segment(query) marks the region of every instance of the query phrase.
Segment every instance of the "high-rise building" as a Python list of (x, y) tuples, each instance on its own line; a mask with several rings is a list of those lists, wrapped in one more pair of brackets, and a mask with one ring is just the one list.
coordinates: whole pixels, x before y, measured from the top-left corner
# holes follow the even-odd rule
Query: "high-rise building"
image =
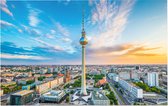
[(158, 73), (154, 72), (150, 72), (148, 73), (147, 74), (147, 82), (150, 87), (155, 86), (159, 86), (158, 77)]

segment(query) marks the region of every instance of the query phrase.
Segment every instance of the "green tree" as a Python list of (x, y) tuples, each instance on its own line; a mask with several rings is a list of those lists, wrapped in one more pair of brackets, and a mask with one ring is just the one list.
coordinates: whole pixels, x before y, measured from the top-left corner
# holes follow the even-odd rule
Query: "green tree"
[(69, 103), (70, 99), (69, 100), (69, 96), (66, 97), (66, 102)]
[(26, 86), (27, 85), (31, 84), (35, 82), (34, 80), (29, 80), (26, 82)]
[(43, 81), (46, 77), (45, 76), (42, 76), (38, 77), (38, 79), (39, 81)]

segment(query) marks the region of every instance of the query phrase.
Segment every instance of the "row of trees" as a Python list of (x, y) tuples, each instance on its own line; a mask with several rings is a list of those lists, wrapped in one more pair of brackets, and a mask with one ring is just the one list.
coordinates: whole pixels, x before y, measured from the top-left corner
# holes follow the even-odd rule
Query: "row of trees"
[(135, 81), (135, 85), (138, 86), (144, 90), (148, 92), (153, 92), (160, 93), (160, 90), (158, 88), (154, 87), (150, 87), (146, 84), (141, 82), (137, 82), (137, 84)]
[(43, 81), (46, 77), (45, 76), (42, 76), (38, 77), (38, 79), (39, 81)]
[(26, 86), (27, 85), (31, 84), (35, 82), (35, 80), (29, 80), (26, 82)]
[(18, 90), (21, 90), (22, 87), (15, 84), (14, 86), (14, 84), (11, 86), (12, 85), (6, 86), (1, 85), (1, 89), (3, 89), (4, 94), (10, 93)]
[(71, 86), (73, 88), (80, 87), (81, 85), (81, 76), (79, 79), (75, 80), (76, 81), (72, 84), (69, 83), (63, 87), (65, 88), (63, 89), (68, 88)]
[(99, 80), (103, 79), (104, 75), (105, 74), (102, 74), (98, 75), (94, 75), (93, 80), (94, 78), (95, 82), (96, 84)]
[(115, 96), (113, 90), (112, 92), (108, 84), (107, 84), (103, 87), (106, 88), (110, 93), (106, 95), (109, 99), (110, 101), (110, 105), (118, 105), (118, 102)]

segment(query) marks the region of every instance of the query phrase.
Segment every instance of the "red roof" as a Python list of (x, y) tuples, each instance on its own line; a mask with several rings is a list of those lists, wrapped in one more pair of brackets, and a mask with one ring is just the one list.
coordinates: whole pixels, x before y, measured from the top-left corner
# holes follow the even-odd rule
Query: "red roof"
[(107, 83), (105, 78), (104, 78), (100, 80), (99, 80), (97, 84), (99, 85), (103, 85), (103, 84)]
[(64, 74), (58, 73), (58, 76), (62, 76), (60, 77), (64, 76)]

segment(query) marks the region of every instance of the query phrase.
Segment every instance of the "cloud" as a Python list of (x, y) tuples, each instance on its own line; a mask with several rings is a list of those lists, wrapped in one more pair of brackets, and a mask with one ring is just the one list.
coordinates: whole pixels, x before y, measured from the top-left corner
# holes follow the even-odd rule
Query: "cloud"
[(23, 54), (35, 55), (34, 51), (33, 53), (32, 50), (27, 49), (29, 48), (17, 47), (14, 43), (10, 42), (2, 42), (0, 46), (1, 46), (1, 52), (7, 54), (14, 54), (18, 55)]
[(87, 51), (87, 54), (92, 57), (96, 57), (97, 56), (101, 57), (104, 56), (102, 57), (108, 56), (106, 57), (110, 56), (114, 57), (127, 56), (153, 56), (160, 55), (160, 54), (153, 51), (160, 49), (160, 47), (150, 47), (145, 45), (139, 44), (135, 44), (127, 43), (129, 44), (124, 44), (116, 45), (109, 47), (98, 48), (94, 49), (90, 49), (90, 47)]
[(56, 32), (56, 31), (52, 29), (53, 30), (50, 30), (51, 35), (52, 34), (55, 34)]
[[(139, 46), (135, 46), (131, 48), (128, 50), (127, 51), (124, 55), (129, 56), (157, 56), (161, 54), (157, 53), (153, 52), (154, 51), (152, 50), (157, 50), (161, 48), (159, 47), (147, 47), (143, 45)], [(150, 52), (151, 50), (152, 52)]]
[(27, 7), (29, 10), (29, 16), (28, 14), (29, 24), (30, 26), (35, 27), (40, 23), (40, 19), (38, 18), (40, 13), (42, 12), (38, 9), (34, 8), (33, 8), (29, 5), (27, 5)]
[(93, 5), (94, 0), (88, 0), (90, 6)]
[(9, 15), (13, 17), (13, 16), (12, 12), (8, 9), (7, 3), (6, 5), (6, 0), (1, 0), (0, 2), (0, 6), (1, 10), (8, 14)]
[(24, 32), (25, 31), (30, 35), (36, 37), (34, 36), (39, 36), (43, 33), (41, 31), (35, 28), (30, 27), (23, 25), (21, 26), (24, 28)]
[(91, 49), (92, 48), (99, 48), (103, 47), (112, 46), (113, 44), (112, 42), (117, 38), (118, 38), (120, 34), (121, 34), (124, 29), (128, 19), (128, 15), (129, 15), (131, 10), (134, 3), (134, 0), (124, 0), (111, 2), (107, 0), (100, 0), (102, 1), (97, 2), (99, 1), (92, 2), (94, 6), (93, 6), (91, 18), (92, 22), (92, 25), (96, 25), (97, 27), (96, 31), (95, 32), (97, 36), (93, 36), (92, 42), (90, 42)]
[(45, 59), (45, 58), (47, 59), (55, 57), (57, 55), (55, 51), (54, 49), (53, 51), (53, 48), (47, 46), (43, 47), (36, 47), (38, 46), (34, 47), (28, 47), (30, 48), (26, 47), (17, 47), (14, 43), (10, 42), (2, 42), (0, 46), (1, 46), (1, 53), (4, 54), (9, 54), (13, 56), (14, 54), (17, 58), (19, 55), (24, 56), (22, 55), (26, 56), (25, 55), (29, 57), (34, 57), (38, 56), (36, 57), (41, 57)]
[(54, 37), (55, 36), (49, 33), (48, 33), (44, 35), (46, 36), (46, 37), (50, 39), (53, 39)]
[(64, 51), (64, 49), (62, 47), (55, 45), (54, 46), (42, 40), (38, 39), (33, 39), (35, 40), (39, 43), (43, 44), (45, 46), (52, 48), (53, 50), (60, 51)]
[(10, 27), (17, 27), (11, 23), (1, 20), (0, 21), (1, 28)]
[(44, 36), (50, 39), (54, 39), (56, 34), (56, 31), (53, 29), (52, 29), (48, 32), (50, 33), (45, 34)]
[(6, 28), (11, 27), (15, 28), (18, 32), (22, 33), (22, 30), (18, 28), (18, 27), (11, 23), (1, 20), (0, 21), (0, 28)]
[(64, 36), (69, 36), (70, 33), (69, 32), (67, 28), (63, 27), (60, 23), (56, 23), (56, 27), (59, 33), (60, 34)]
[(45, 60), (49, 58), (39, 57), (41, 56), (34, 56), (24, 55), (20, 55), (6, 54), (1, 54), (1, 59), (23, 59), (36, 60)]
[[(53, 45), (42, 40), (35, 38), (37, 39), (33, 39), (39, 43), (40, 43), (45, 46), (44, 47), (44, 48), (48, 48), (50, 51), (55, 52), (62, 52), (63, 54), (63, 52), (71, 54), (77, 51), (75, 49), (72, 45), (61, 46), (57, 45)], [(68, 40), (68, 42), (69, 42), (69, 41)]]
[(61, 39), (65, 42), (72, 42), (72, 40), (68, 38), (63, 38)]

